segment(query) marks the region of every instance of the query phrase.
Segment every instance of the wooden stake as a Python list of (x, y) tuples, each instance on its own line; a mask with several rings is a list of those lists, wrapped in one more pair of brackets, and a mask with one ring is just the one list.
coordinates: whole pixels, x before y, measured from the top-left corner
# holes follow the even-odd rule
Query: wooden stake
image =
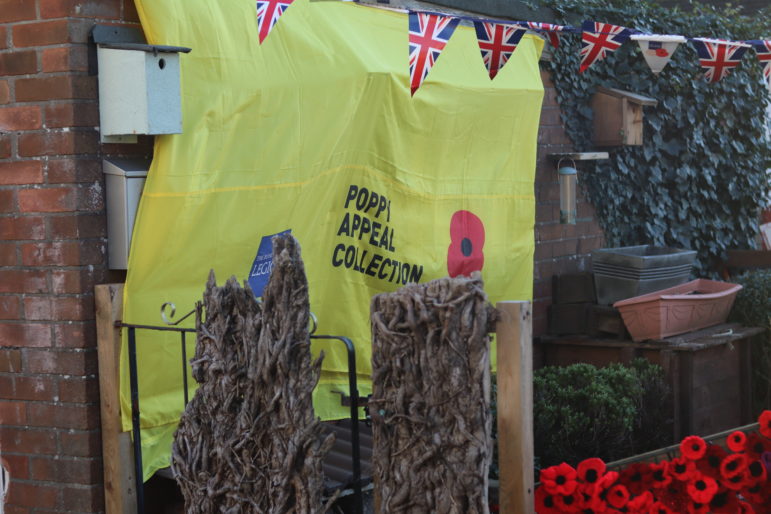
[(136, 512), (137, 508), (132, 448), (130, 434), (122, 431), (119, 395), (119, 382), (121, 330), (115, 327), (115, 322), (122, 320), (123, 302), (123, 284), (105, 284), (95, 286), (95, 294), (97, 329), (101, 419), (105, 505), (107, 514), (119, 514)]
[(497, 339), (497, 402), (500, 488), (500, 513), (505, 514), (525, 514), (534, 512), (534, 456), (533, 433), (532, 344), (532, 317), (531, 302), (499, 302), (496, 306), (501, 316), (496, 328)]

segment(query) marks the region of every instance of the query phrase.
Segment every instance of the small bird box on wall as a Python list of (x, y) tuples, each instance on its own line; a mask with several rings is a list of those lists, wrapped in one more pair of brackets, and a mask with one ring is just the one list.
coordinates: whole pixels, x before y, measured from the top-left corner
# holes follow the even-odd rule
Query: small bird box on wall
[(594, 112), (593, 129), (593, 143), (598, 146), (641, 145), (643, 140), (643, 106), (655, 106), (658, 102), (654, 99), (633, 93), (612, 88), (599, 87), (592, 100), (592, 107)]

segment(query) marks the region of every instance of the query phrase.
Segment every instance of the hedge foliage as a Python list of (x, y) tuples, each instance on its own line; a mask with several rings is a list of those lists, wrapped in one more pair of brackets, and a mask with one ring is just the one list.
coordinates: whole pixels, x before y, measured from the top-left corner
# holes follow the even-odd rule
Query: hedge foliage
[[(759, 211), (770, 188), (766, 169), (771, 167), (771, 154), (764, 112), (768, 95), (754, 50), (747, 51), (740, 66), (719, 83), (706, 83), (694, 49), (689, 42), (680, 46), (665, 69), (657, 77), (647, 66), (636, 42), (628, 41), (617, 51), (579, 75), (580, 36), (565, 36), (547, 67), (554, 81), (567, 132), (578, 151), (596, 150), (591, 141), (593, 113), (589, 103), (598, 86), (620, 88), (657, 99), (658, 107), (644, 107), (644, 145), (610, 148), (611, 159), (580, 164), (579, 179), (596, 209), (609, 246), (651, 244), (690, 248), (698, 251), (697, 272), (702, 275), (712, 274), (728, 248), (754, 248)], [(585, 19), (611, 23), (652, 33), (741, 40), (771, 38), (771, 6), (752, 17), (742, 16), (731, 7), (696, 6), (692, 12), (664, 8), (650, 2), (634, 0), (547, 0), (543, 3), (554, 9), (559, 22), (577, 26)]]

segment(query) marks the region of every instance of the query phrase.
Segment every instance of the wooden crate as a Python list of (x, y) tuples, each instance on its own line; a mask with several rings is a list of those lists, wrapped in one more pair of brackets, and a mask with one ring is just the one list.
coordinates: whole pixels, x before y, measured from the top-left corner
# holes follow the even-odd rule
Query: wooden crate
[(614, 362), (627, 363), (637, 357), (642, 357), (662, 367), (673, 394), (673, 437), (676, 442), (690, 434), (707, 435), (752, 422), (751, 402), (750, 343), (752, 337), (763, 332), (763, 328), (743, 327), (737, 324), (722, 324), (713, 327), (660, 340), (635, 343), (630, 340), (593, 338), (588, 336), (542, 337), (536, 343), (543, 365), (566, 366), (580, 361), (602, 367)]

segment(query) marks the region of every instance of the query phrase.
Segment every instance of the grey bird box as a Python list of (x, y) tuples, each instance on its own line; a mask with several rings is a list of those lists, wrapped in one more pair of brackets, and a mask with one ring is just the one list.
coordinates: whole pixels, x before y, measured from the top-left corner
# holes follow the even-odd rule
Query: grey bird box
[(112, 27), (96, 26), (92, 33), (97, 49), (101, 138), (103, 142), (136, 142), (136, 135), (176, 134), (182, 132), (182, 119), (180, 85), (180, 53), (188, 53), (190, 48), (153, 45), (138, 42), (136, 33)]
[(597, 91), (592, 100), (592, 107), (594, 112), (593, 129), (593, 143), (598, 146), (642, 145), (643, 139), (643, 106), (655, 106), (658, 102), (654, 99), (633, 93), (611, 88), (598, 87)]

